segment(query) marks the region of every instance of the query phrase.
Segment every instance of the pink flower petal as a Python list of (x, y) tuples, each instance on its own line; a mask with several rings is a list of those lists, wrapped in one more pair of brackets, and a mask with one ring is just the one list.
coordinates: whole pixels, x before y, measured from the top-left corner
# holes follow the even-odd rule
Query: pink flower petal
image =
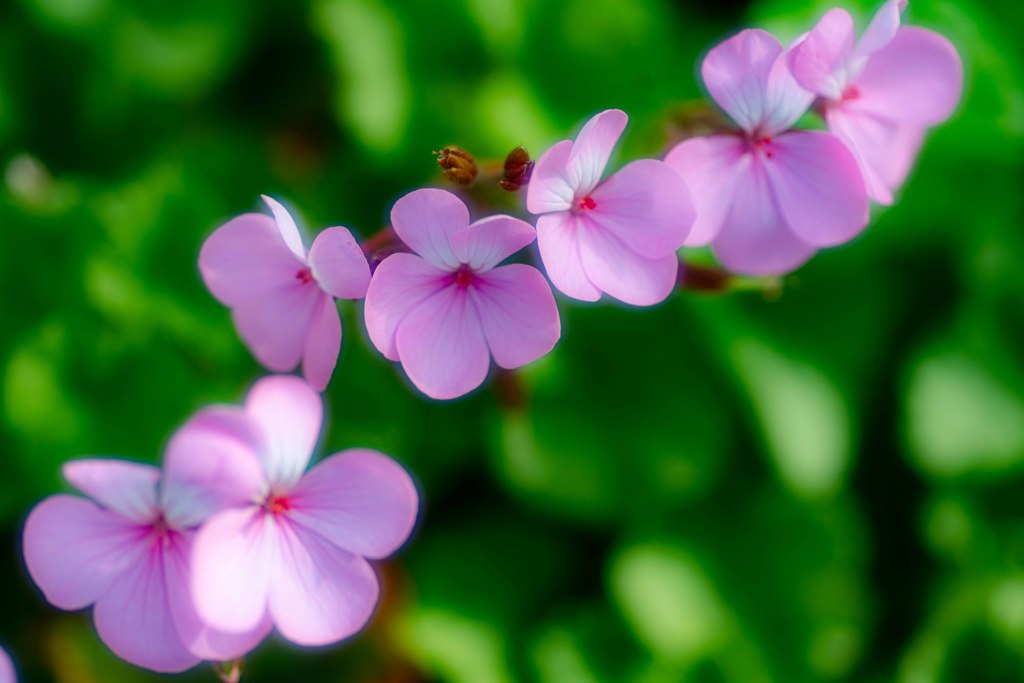
[(152, 521), (158, 512), (157, 501), (157, 487), (160, 477), (160, 470), (150, 465), (112, 459), (84, 459), (67, 462), (62, 469), (63, 476), (71, 485), (103, 506), (129, 519), (144, 523)]
[(555, 211), (562, 211), (571, 209), (575, 192), (567, 177), (566, 166), (573, 149), (573, 141), (565, 140), (557, 143), (547, 150), (535, 163), (527, 189), (527, 209), (530, 213), (539, 214)]
[(273, 563), (273, 573), (269, 596), (270, 609), (275, 625), (283, 637), (296, 644), (310, 646), (331, 644), (352, 636), (364, 627), (371, 617), (379, 595), (378, 582), (373, 570), (363, 558), (332, 545), (300, 526), (279, 524), (277, 528), (280, 546)]
[(614, 235), (634, 252), (648, 259), (661, 259), (673, 253), (683, 245), (695, 219), (695, 209), (689, 190), (681, 176), (663, 162), (650, 159), (642, 159), (628, 164), (598, 186), (591, 195), (597, 206), (586, 214), (587, 218)]
[(963, 69), (961, 60), (954, 46), (944, 37), (931, 31), (914, 27), (903, 27), (887, 46), (872, 55), (855, 84), (859, 92), (858, 108), (898, 123), (929, 126), (941, 123), (953, 113), (959, 101), (962, 89)]
[(30, 575), (50, 603), (61, 609), (72, 610), (84, 608), (97, 600), (127, 567), (138, 562), (145, 548), (138, 542), (145, 532), (144, 528), (109, 511), (102, 509), (90, 501), (73, 496), (57, 495), (46, 499), (33, 509), (26, 522), (23, 537), (24, 559)]
[(331, 378), (339, 356), (342, 333), (341, 321), (334, 298), (324, 294), (315, 313), (308, 332), (303, 360), (303, 375), (313, 388), (321, 392), (325, 390)]
[(264, 377), (255, 383), (246, 397), (245, 406), (247, 414), (253, 419), (260, 430), (264, 440), (264, 447), (260, 454), (266, 479), (274, 490), (281, 492), (298, 483), (309, 461), (319, 436), (323, 415), (323, 405), (320, 395), (300, 378), (288, 375)]
[(182, 529), (196, 526), (214, 513), (228, 507), (248, 503), (261, 492), (264, 486), (264, 474), (257, 454), (261, 446), (261, 441), (245, 412), (238, 407), (216, 406), (203, 409), (174, 433), (165, 451), (163, 479), (161, 485), (161, 502), (166, 520), (174, 527)]
[(900, 28), (901, 22), (901, 14), (907, 4), (907, 0), (887, 0), (876, 13), (868, 27), (862, 35), (855, 48), (855, 55), (858, 60), (864, 60), (872, 54), (885, 47), (892, 41)]
[(458, 397), (478, 387), (487, 375), (490, 357), (481, 326), (465, 289), (452, 284), (421, 303), (407, 314), (398, 326), (396, 337), (396, 347), (404, 369), (415, 386), (431, 398), (446, 399)]
[(846, 242), (863, 230), (869, 219), (869, 209), (865, 185), (857, 162), (847, 147), (836, 136), (820, 131), (795, 131), (779, 137), (774, 141), (772, 157), (763, 161), (778, 208), (793, 234), (810, 245), (819, 247), (832, 246)]
[(194, 607), (191, 592), (190, 560), (193, 539), (183, 533), (174, 537), (174, 542), (166, 545), (163, 555), (165, 579), (168, 596), (169, 609), (178, 635), (181, 641), (192, 654), (201, 659), (216, 661), (229, 661), (243, 656), (257, 646), (270, 632), (272, 624), (268, 614), (256, 629), (247, 633), (224, 633), (211, 628), (200, 619)]
[(451, 271), (439, 269), (426, 260), (415, 255), (402, 253), (389, 256), (376, 267), (365, 300), (364, 316), (369, 337), (378, 350), (388, 359), (394, 361), (399, 361), (396, 339), (398, 327), (407, 314), (426, 300), (449, 285), (452, 279)]
[(581, 260), (588, 279), (603, 292), (625, 303), (638, 306), (649, 306), (663, 301), (675, 288), (678, 269), (678, 257), (673, 253), (658, 259), (648, 259), (636, 253), (622, 243), (614, 234), (595, 225), (587, 225), (584, 218), (584, 225), (578, 233)]
[(428, 188), (414, 191), (405, 195), (396, 202), (391, 211), (392, 226), (399, 238), (412, 250), (439, 268), (458, 268), (459, 262), (450, 242), (452, 234), (468, 226), (470, 222), (468, 208), (456, 195), (443, 190)]
[(193, 542), (191, 583), (194, 605), (200, 618), (212, 628), (228, 633), (243, 634), (257, 630), (266, 619), (270, 579), (273, 564), (278, 556), (278, 535), (275, 526), (260, 508), (250, 507), (239, 509), (230, 509), (217, 514), (201, 527)]
[(588, 278), (583, 268), (578, 240), (578, 232), (581, 227), (581, 221), (577, 215), (566, 211), (539, 216), (537, 223), (538, 247), (545, 270), (553, 285), (565, 295), (583, 301), (598, 301), (602, 292)]
[(828, 11), (806, 37), (794, 47), (790, 59), (792, 72), (798, 83), (806, 89), (821, 96), (835, 100), (841, 99), (848, 82), (850, 63), (853, 58), (855, 41), (855, 29), (853, 19), (846, 10), (837, 8)]
[(692, 138), (679, 144), (671, 150), (665, 159), (665, 163), (679, 173), (691, 191), (696, 209), (696, 219), (684, 245), (689, 246), (702, 246), (711, 242), (717, 235), (731, 208), (733, 192), (746, 150), (746, 145), (740, 137), (732, 135), (720, 135)]
[(574, 188), (579, 196), (587, 195), (596, 187), (602, 176), (609, 159), (628, 122), (628, 116), (621, 110), (613, 109), (601, 112), (590, 119), (576, 137), (565, 167), (566, 177), (570, 186)]
[(536, 239), (536, 232), (530, 224), (507, 215), (496, 215), (475, 222), (466, 228), (455, 233), (452, 237), (452, 245), (457, 256), (461, 262), (467, 264), (475, 271), (487, 271), (530, 244)]
[(548, 353), (559, 339), (561, 330), (558, 309), (548, 283), (536, 268), (521, 264), (510, 264), (477, 276), (468, 293), (481, 324), (490, 352), (498, 366), (508, 369), (516, 368), (534, 361)]
[(0, 647), (0, 683), (16, 683), (17, 679), (16, 673), (13, 664), (5, 651)]
[(724, 111), (745, 131), (752, 132), (757, 129), (764, 118), (766, 110), (766, 87), (775, 61), (783, 52), (782, 46), (776, 38), (766, 31), (750, 29), (742, 31), (711, 49), (702, 64), (702, 78), (711, 96)]
[(924, 138), (924, 129), (918, 126), (898, 124), (858, 110), (855, 102), (829, 108), (826, 113), (829, 129), (846, 144), (857, 159), (862, 170), (870, 199), (883, 204), (891, 204), (893, 200), (892, 193), (901, 187), (914, 163)]
[(281, 238), (290, 251), (302, 262), (306, 262), (306, 253), (301, 236), (293, 218), (284, 206), (266, 194), (261, 197), (271, 210)]
[(293, 509), (288, 516), (294, 523), (308, 529), (342, 549), (370, 558), (379, 559), (391, 555), (407, 540), (416, 520), (418, 508), (418, 493), (408, 473), (395, 461), (373, 450), (352, 449), (328, 457), (310, 470), (293, 492), (291, 499)]
[(189, 652), (180, 638), (171, 615), (167, 585), (164, 580), (163, 555), (160, 542), (153, 538), (149, 538), (139, 561), (128, 566), (97, 601), (93, 615), (99, 637), (118, 657), (132, 664), (159, 672), (178, 673), (199, 663), (199, 658)]
[(312, 281), (304, 283), (293, 278), (291, 281), (235, 307), (232, 312), (232, 317), (239, 335), (255, 357), (262, 365), (275, 372), (289, 371), (297, 365), (304, 351), (309, 328), (317, 305), (323, 293)]
[(792, 234), (775, 201), (762, 160), (753, 158), (738, 175), (731, 203), (731, 209), (718, 235), (712, 243), (713, 251), (724, 266), (733, 272), (748, 275), (770, 275), (787, 273), (802, 264), (814, 254), (815, 248), (803, 242)]
[(319, 233), (315, 239), (309, 252), (308, 261), (313, 276), (321, 288), (333, 297), (344, 299), (360, 299), (364, 297), (370, 280), (370, 272), (366, 257), (349, 230), (343, 227), (330, 227)]
[(790, 64), (793, 47), (778, 56), (771, 69), (766, 87), (765, 113), (759, 131), (761, 136), (775, 136), (789, 130), (809, 109), (815, 98), (815, 94), (801, 86), (790, 71)]
[(219, 228), (204, 242), (199, 255), (199, 270), (207, 287), (218, 301), (228, 306), (234, 306), (260, 299), (268, 292), (295, 281), (296, 274), (306, 266), (284, 243), (273, 219), (263, 214), (245, 214), (231, 220)]

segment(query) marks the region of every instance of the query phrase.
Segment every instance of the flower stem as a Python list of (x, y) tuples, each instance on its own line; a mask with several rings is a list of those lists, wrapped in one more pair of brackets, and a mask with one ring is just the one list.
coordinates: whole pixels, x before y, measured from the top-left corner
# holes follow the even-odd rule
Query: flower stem
[(214, 663), (213, 666), (214, 671), (218, 678), (223, 683), (239, 683), (242, 675), (243, 660), (240, 658), (227, 662)]

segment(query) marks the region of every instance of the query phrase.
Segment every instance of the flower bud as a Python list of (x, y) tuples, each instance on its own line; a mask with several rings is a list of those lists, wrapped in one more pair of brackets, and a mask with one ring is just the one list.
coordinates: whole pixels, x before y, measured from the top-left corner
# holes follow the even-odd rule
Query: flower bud
[(477, 165), (472, 155), (456, 146), (449, 146), (444, 148), (439, 152), (435, 152), (439, 166), (443, 169), (444, 175), (453, 183), (466, 186), (472, 185), (476, 178), (478, 173)]
[(516, 191), (528, 183), (532, 172), (533, 163), (524, 147), (520, 146), (512, 150), (505, 159), (502, 178), (498, 183), (502, 189), (512, 192)]

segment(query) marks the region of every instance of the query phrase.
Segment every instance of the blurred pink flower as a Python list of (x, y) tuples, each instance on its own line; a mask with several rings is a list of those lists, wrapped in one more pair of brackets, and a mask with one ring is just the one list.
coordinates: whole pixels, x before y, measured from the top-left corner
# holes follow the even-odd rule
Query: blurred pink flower
[(0, 683), (16, 683), (17, 679), (14, 667), (9, 657), (4, 649), (0, 647)]
[(693, 201), (686, 185), (661, 160), (643, 159), (629, 163), (605, 180), (601, 180), (610, 156), (628, 121), (627, 115), (619, 110), (607, 110), (591, 118), (573, 141), (559, 141), (542, 155), (534, 167), (527, 194), (527, 209), (538, 215), (537, 234), (541, 258), (551, 282), (564, 294), (583, 301), (597, 301), (603, 293), (629, 304), (645, 306), (663, 301), (674, 288), (679, 265), (675, 251), (681, 247), (694, 221)]
[(49, 602), (64, 610), (78, 610), (94, 604), (93, 618), (100, 637), (118, 657), (135, 665), (162, 672), (180, 672), (203, 660), (228, 660), (242, 655), (257, 645), (270, 630), (266, 619), (243, 631), (227, 634), (209, 628), (200, 621), (191, 602), (189, 561), (196, 528), (213, 512), (244, 501), (241, 495), (259, 481), (260, 472), (243, 439), (245, 425), (232, 413), (214, 407), (200, 412), (175, 433), (167, 447), (164, 473), (152, 466), (117, 460), (79, 460), (64, 465), (64, 477), (89, 499), (71, 495), (52, 495), (33, 509), (26, 522), (23, 539), (25, 560), (30, 574)]
[(429, 397), (451, 399), (473, 390), (485, 380), (492, 356), (499, 367), (510, 369), (527, 364), (550, 352), (560, 335), (560, 319), (550, 287), (538, 269), (524, 264), (497, 265), (534, 241), (536, 234), (531, 225), (506, 215), (491, 216), (471, 224), (468, 209), (457, 196), (439, 189), (420, 189), (400, 198), (391, 211), (392, 226), (399, 237), (414, 253), (391, 254), (375, 270), (365, 301), (365, 318), (371, 342), (390, 360), (399, 361), (414, 384)]
[(418, 494), (409, 476), (396, 462), (372, 450), (349, 450), (330, 456), (303, 475), (319, 436), (323, 411), (321, 397), (301, 379), (291, 376), (278, 376), (260, 379), (249, 392), (244, 407), (235, 410), (248, 421), (253, 438), (250, 453), (261, 474), (246, 490), (247, 505), (215, 513), (197, 534), (193, 554), (192, 590), (197, 611), (208, 624), (225, 632), (242, 633), (254, 630), (270, 619), (284, 638), (301, 645), (325, 645), (354, 635), (368, 622), (378, 600), (378, 583), (373, 569), (365, 558), (379, 559), (394, 553), (408, 538), (418, 513)]
[(914, 27), (901, 27), (901, 13), (907, 0), (889, 0), (880, 9), (860, 39), (856, 41), (854, 21), (844, 9), (831, 9), (791, 52), (792, 73), (800, 85), (818, 95), (829, 129), (847, 143), (860, 163), (871, 199), (884, 204), (892, 203), (892, 193), (902, 185), (919, 150), (926, 128), (942, 122), (951, 115), (960, 98), (963, 76), (960, 57), (950, 42), (934, 32)]
[(274, 217), (252, 213), (236, 217), (217, 229), (205, 242), (199, 255), (199, 269), (208, 288), (219, 301), (232, 309), (232, 316), (239, 334), (254, 356), (266, 367), (276, 372), (290, 372), (301, 360), (304, 377), (320, 392), (326, 388), (337, 362), (342, 336), (341, 322), (334, 299), (361, 299), (365, 294), (370, 278), (369, 266), (364, 254), (350, 232), (344, 227), (329, 227), (317, 235), (308, 253), (294, 221), (283, 206), (271, 198), (263, 196)]
[(866, 189), (854, 156), (837, 137), (822, 131), (793, 131), (789, 129), (808, 109), (814, 97), (797, 84), (789, 72), (787, 55), (776, 38), (763, 30), (746, 30), (713, 48), (702, 63), (702, 77), (711, 96), (739, 127), (738, 134), (713, 135), (685, 140), (670, 151), (665, 161), (682, 175), (693, 193), (697, 206), (697, 220), (686, 242), (689, 247), (710, 244), (722, 265), (735, 272), (753, 275), (786, 274), (805, 262), (818, 248), (840, 244), (856, 236), (866, 225), (869, 217)]

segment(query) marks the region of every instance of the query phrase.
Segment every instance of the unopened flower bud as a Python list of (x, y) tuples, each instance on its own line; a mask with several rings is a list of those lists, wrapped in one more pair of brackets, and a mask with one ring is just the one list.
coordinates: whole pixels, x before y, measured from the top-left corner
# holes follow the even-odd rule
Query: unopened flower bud
[(513, 192), (518, 190), (529, 182), (530, 177), (533, 167), (533, 163), (524, 147), (520, 146), (512, 150), (505, 159), (503, 177), (498, 183), (501, 188), (507, 191)]
[(466, 186), (472, 185), (478, 174), (477, 166), (473, 156), (458, 147), (449, 146), (444, 148), (439, 152), (435, 152), (439, 166), (443, 169), (444, 175), (453, 183)]

